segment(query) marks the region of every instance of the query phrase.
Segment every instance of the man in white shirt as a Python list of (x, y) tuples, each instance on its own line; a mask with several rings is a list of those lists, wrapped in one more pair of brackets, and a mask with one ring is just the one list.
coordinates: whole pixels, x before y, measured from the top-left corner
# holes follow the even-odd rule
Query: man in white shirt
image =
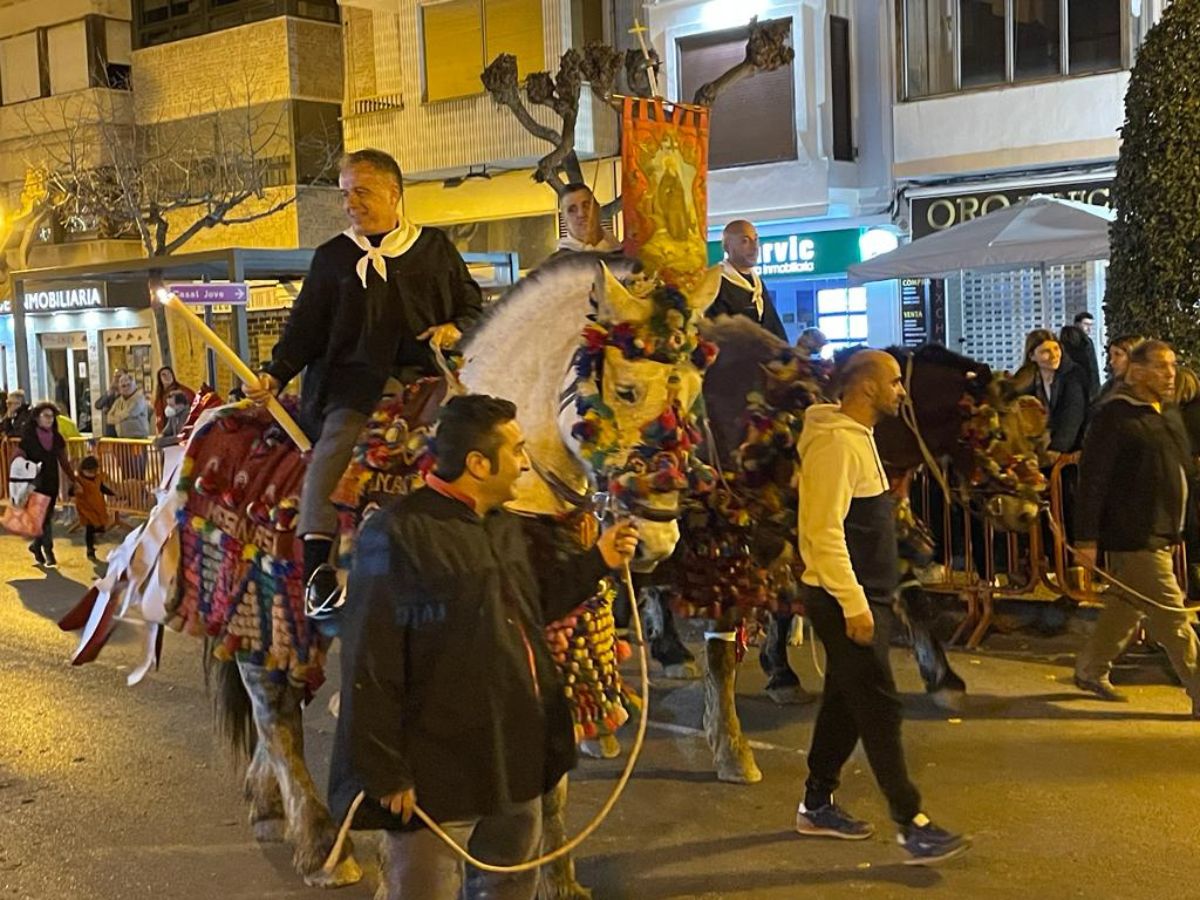
[[(885, 416), (896, 416), (905, 394), (899, 365), (889, 353), (864, 349), (852, 355), (842, 368), (842, 403), (814, 405), (807, 410), (800, 440), (799, 549), (805, 566), (802, 597), (807, 615), (826, 649), (827, 670), (821, 707), (815, 723), (804, 799), (798, 810), (796, 827), (799, 834), (856, 840), (871, 837), (873, 826), (850, 815), (832, 801), (843, 768), (860, 739), (899, 830), (898, 841), (910, 855), (907, 864), (927, 865), (955, 856), (969, 847), (968, 839), (936, 827), (920, 810), (920, 795), (908, 776), (901, 740), (902, 711), (888, 659), (887, 611), (899, 582), (899, 570), (893, 497), (873, 436), (873, 427)], [(878, 634), (872, 605), (880, 605), (880, 627)]]

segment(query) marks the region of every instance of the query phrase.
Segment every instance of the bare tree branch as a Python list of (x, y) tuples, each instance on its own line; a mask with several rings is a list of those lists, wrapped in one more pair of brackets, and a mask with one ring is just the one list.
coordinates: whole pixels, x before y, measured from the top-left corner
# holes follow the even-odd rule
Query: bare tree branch
[[(327, 181), (340, 155), (340, 140), (325, 122), (321, 133), (295, 138), (287, 110), (255, 102), (253, 76), (248, 73), (239, 89), (228, 85), (229, 95), (197, 102), (197, 113), (159, 124), (135, 125), (117, 123), (105, 107), (106, 95), (94, 95), (91, 109), (65, 97), (53, 123), (43, 122), (37, 131), (62, 135), (59, 145), (43, 148), (50, 173), (50, 202), (60, 226), (70, 232), (91, 232), (103, 237), (137, 236), (149, 256), (175, 253), (201, 231), (221, 225), (240, 225), (266, 218), (294, 203), (296, 187)], [(274, 187), (289, 187), (288, 196), (269, 200)], [(40, 108), (36, 113), (47, 119), (51, 114)], [(242, 208), (251, 201), (261, 208)]]
[(761, 72), (773, 71), (790, 63), (794, 58), (794, 49), (787, 43), (790, 36), (791, 19), (778, 19), (760, 23), (755, 16), (749, 23), (749, 34), (745, 56), (742, 62), (723, 73), (716, 79), (701, 86), (694, 95), (693, 104), (711, 107), (721, 92), (737, 82)]

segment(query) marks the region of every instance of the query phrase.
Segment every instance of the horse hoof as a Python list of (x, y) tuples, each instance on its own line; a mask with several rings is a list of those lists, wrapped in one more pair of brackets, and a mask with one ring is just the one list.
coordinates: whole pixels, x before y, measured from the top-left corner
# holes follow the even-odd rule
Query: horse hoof
[(547, 876), (543, 876), (537, 895), (537, 900), (592, 900), (592, 891), (572, 879), (568, 881), (563, 881)]
[(725, 783), (740, 784), (755, 784), (761, 781), (763, 776), (755, 761), (751, 750), (744, 746), (737, 750), (732, 750), (725, 754), (718, 754), (717, 763), (717, 774), (718, 780)]
[(816, 700), (816, 696), (806, 690), (799, 684), (783, 687), (766, 688), (767, 695), (776, 705), (802, 705), (811, 703)]
[(285, 841), (286, 821), (281, 818), (271, 818), (267, 819), (261, 819), (252, 823), (252, 827), (255, 840), (259, 843), (279, 843)]
[(363, 873), (361, 868), (353, 856), (346, 856), (330, 872), (322, 868), (304, 876), (305, 884), (310, 887), (329, 889), (333, 889), (356, 884), (362, 879)]
[(621, 749), (619, 741), (612, 735), (602, 735), (596, 739), (586, 739), (580, 742), (579, 747), (580, 752), (591, 758), (598, 759), (612, 759), (620, 755)]
[(965, 705), (965, 691), (944, 688), (929, 693), (936, 706), (944, 710), (954, 712), (961, 712)]
[(664, 677), (668, 679), (681, 680), (695, 680), (700, 678), (703, 674), (694, 660), (689, 660), (683, 662), (664, 666)]
[(761, 771), (752, 760), (745, 764), (735, 764), (725, 767), (719, 767), (717, 773), (718, 780), (725, 783), (749, 785), (759, 783), (763, 777)]

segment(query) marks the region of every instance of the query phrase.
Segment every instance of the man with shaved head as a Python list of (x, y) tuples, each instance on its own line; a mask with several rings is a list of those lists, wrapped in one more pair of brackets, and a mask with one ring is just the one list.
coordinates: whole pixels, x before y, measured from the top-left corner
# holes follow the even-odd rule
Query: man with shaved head
[[(900, 366), (889, 353), (865, 349), (851, 355), (840, 370), (841, 404), (815, 404), (806, 411), (800, 442), (799, 547), (804, 566), (802, 597), (806, 613), (827, 651), (827, 671), (821, 707), (815, 723), (804, 798), (798, 809), (796, 827), (799, 834), (855, 840), (870, 838), (875, 828), (833, 803), (841, 771), (860, 739), (899, 830), (898, 840), (909, 855), (908, 864), (929, 865), (963, 852), (969, 844), (965, 838), (936, 827), (920, 810), (920, 795), (908, 776), (901, 740), (902, 711), (888, 659), (890, 608), (900, 579), (894, 507), (887, 477), (874, 441), (873, 428), (884, 417), (897, 415), (905, 393)], [(879, 608), (879, 634), (872, 606)]]
[(771, 298), (760, 277), (754, 270), (758, 262), (759, 242), (757, 231), (751, 223), (745, 220), (735, 220), (726, 225), (723, 234), (723, 245), (726, 257), (722, 264), (723, 274), (720, 291), (707, 313), (712, 318), (722, 315), (745, 315), (782, 340), (788, 341), (786, 332)]

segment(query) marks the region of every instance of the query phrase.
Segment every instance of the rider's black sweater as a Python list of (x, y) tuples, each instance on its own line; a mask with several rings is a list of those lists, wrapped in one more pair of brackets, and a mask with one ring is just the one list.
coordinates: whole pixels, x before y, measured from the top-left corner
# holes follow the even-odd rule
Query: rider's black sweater
[(378, 799), (415, 786), (417, 802), (438, 821), (461, 820), (493, 813), (507, 803), (531, 800), (550, 790), (575, 763), (575, 736), (563, 685), (542, 632), (547, 622), (564, 616), (593, 594), (607, 570), (597, 549), (569, 554), (541, 534), (531, 550), (531, 531), (554, 526), (499, 510), (480, 518), (466, 502), (427, 486), (374, 515), (363, 528), (350, 576), (342, 643), (341, 704), (330, 778), (330, 807), (339, 821), (360, 789), (369, 797), (356, 816), (356, 828), (401, 828), (400, 821), (383, 810)]
[(327, 412), (341, 407), (371, 413), (389, 376), (406, 380), (438, 373), (430, 348), (416, 337), (433, 326), (452, 322), (465, 332), (483, 310), (481, 292), (453, 244), (440, 229), (426, 227), (410, 248), (400, 256), (386, 259), (386, 282), (368, 265), (366, 289), (355, 270), (365, 251), (343, 234), (318, 247), (281, 339), (275, 347), (267, 371), (284, 385), (307, 367), (302, 389), (301, 414), (306, 429), (315, 433)]

